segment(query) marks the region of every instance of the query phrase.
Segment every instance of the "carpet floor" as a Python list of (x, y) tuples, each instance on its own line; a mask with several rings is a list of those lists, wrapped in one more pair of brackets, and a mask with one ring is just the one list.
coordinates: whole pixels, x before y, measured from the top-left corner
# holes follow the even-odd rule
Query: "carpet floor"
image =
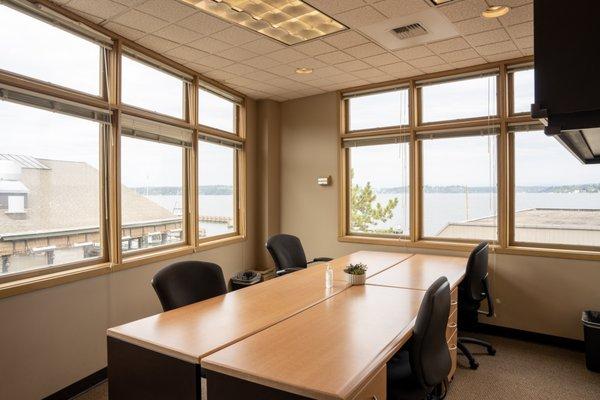
[[(484, 399), (503, 400), (539, 399), (566, 400), (600, 400), (600, 373), (592, 373), (585, 368), (584, 353), (565, 349), (495, 336), (473, 335), (492, 342), (497, 349), (497, 356), (488, 356), (482, 348), (480, 352), (478, 346), (469, 345), (480, 364), (479, 370), (469, 370), (467, 359), (459, 355), (458, 368), (447, 397), (448, 400), (480, 400)], [(106, 381), (75, 398), (79, 400), (108, 400)]]

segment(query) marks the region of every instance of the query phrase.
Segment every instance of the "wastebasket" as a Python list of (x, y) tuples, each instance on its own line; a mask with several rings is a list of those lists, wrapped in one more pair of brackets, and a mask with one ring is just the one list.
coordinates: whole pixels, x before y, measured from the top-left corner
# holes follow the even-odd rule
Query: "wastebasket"
[(600, 372), (600, 311), (590, 311), (588, 310), (583, 312), (582, 317), (582, 321), (584, 329), (584, 334), (586, 358), (586, 367), (590, 370), (596, 372)]
[(231, 278), (232, 288), (233, 290), (237, 290), (249, 286), (259, 283), (262, 279), (261, 275), (255, 271), (244, 271), (246, 272), (241, 272), (235, 275)]

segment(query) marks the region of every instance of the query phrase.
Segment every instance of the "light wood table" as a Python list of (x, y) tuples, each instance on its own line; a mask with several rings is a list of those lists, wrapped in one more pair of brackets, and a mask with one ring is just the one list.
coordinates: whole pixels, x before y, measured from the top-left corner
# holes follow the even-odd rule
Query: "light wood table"
[(108, 358), (109, 392), (111, 400), (138, 398), (195, 398), (200, 392), (200, 360), (204, 357), (259, 332), (309, 308), (347, 289), (349, 285), (343, 280), (342, 269), (349, 263), (363, 262), (369, 266), (369, 272), (372, 276), (409, 258), (413, 254), (374, 252), (358, 252), (331, 261), (334, 271), (334, 284), (332, 289), (325, 289), (325, 265), (318, 265), (211, 299), (112, 328), (108, 330)]

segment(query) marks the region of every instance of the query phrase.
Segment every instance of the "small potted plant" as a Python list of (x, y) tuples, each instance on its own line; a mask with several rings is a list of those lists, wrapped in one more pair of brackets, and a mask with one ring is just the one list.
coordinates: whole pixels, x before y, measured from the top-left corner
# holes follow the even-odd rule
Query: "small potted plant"
[(364, 285), (366, 280), (366, 274), (367, 266), (361, 262), (356, 264), (351, 264), (347, 265), (344, 269), (348, 282), (352, 285)]

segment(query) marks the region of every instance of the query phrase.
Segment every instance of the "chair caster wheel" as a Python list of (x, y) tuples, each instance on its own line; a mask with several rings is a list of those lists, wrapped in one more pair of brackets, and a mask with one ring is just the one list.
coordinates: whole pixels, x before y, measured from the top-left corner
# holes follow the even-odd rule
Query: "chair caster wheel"
[(493, 356), (496, 355), (496, 349), (492, 347), (491, 347), (487, 349), (489, 355)]
[(470, 363), (470, 369), (475, 370), (477, 370), (479, 366), (479, 363), (475, 361), (475, 362)]

